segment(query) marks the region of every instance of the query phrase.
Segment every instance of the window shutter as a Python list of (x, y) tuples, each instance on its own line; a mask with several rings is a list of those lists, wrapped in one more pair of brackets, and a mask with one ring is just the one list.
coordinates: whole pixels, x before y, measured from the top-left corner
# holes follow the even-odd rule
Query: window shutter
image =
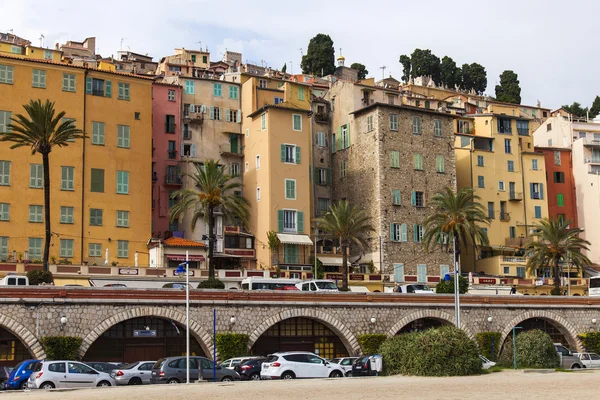
[(390, 226), (390, 239), (391, 241), (395, 241), (395, 234), (394, 223), (391, 223)]
[(350, 147), (351, 141), (350, 128), (350, 124), (348, 124), (347, 127), (347, 147)]
[(326, 183), (328, 186), (331, 182), (331, 169), (327, 169), (326, 172)]
[(413, 224), (413, 240), (415, 243), (419, 242), (419, 241), (418, 224)]
[(226, 119), (225, 117), (226, 122), (230, 122), (230, 115), (229, 111), (230, 111), (229, 109), (225, 109), (225, 113)]
[(212, 105), (210, 108), (210, 119), (215, 119), (214, 108)]
[(191, 144), (191, 157), (196, 157), (196, 144)]
[(180, 146), (180, 156), (184, 156), (185, 155), (184, 152), (184, 143), (181, 143)]
[(544, 200), (544, 184), (542, 183), (539, 184), (540, 190), (540, 199)]
[(411, 204), (412, 206), (416, 206), (416, 191), (412, 191), (411, 194)]
[(281, 161), (284, 162), (286, 161), (286, 147), (283, 143), (280, 147), (280, 151)]
[(304, 213), (302, 212), (297, 212), (297, 228), (298, 232), (304, 232)]
[(92, 78), (90, 77), (86, 77), (86, 94), (92, 94), (92, 86), (93, 86), (92, 82)]
[(532, 183), (530, 183), (530, 198), (532, 198), (533, 200), (534, 196), (534, 184)]
[(241, 124), (241, 111), (239, 108), (237, 111), (237, 116), (236, 121)]
[(105, 97), (109, 97), (109, 99), (112, 95), (112, 86), (111, 81), (107, 80), (105, 82)]
[(332, 142), (331, 148), (331, 152), (333, 155), (336, 151), (336, 138), (335, 134), (331, 134), (332, 138), (331, 140)]
[(301, 159), (300, 156), (300, 147), (298, 146), (297, 145), (295, 149), (296, 151), (296, 164), (300, 164)]
[(394, 281), (397, 282), (403, 282), (404, 280), (404, 271), (403, 264), (394, 264)]
[(342, 127), (340, 126), (338, 127), (337, 144), (337, 149), (343, 149), (342, 131)]
[(401, 241), (403, 242), (407, 242), (407, 226), (406, 224), (402, 224), (401, 227)]
[(282, 210), (278, 210), (278, 230), (279, 232), (283, 232), (284, 228), (284, 211)]

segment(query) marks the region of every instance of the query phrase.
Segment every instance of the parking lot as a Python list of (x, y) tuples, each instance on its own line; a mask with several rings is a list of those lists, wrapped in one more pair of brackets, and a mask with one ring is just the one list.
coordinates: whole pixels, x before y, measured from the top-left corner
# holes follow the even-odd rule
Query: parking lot
[(390, 399), (407, 398), (430, 399), (459, 399), (463, 400), (478, 399), (518, 399), (539, 400), (551, 398), (569, 399), (578, 398), (590, 398), (596, 392), (600, 371), (585, 370), (572, 373), (526, 373), (511, 370), (502, 372), (470, 377), (433, 378), (396, 376), (389, 377), (326, 379), (279, 381), (241, 382), (224, 384), (202, 383), (186, 385), (154, 385), (62, 391), (52, 391), (0, 392), (0, 400), (12, 399), (43, 400), (68, 400), (75, 399), (96, 400), (115, 399), (142, 400), (168, 398), (172, 400), (195, 398), (220, 399), (242, 398), (247, 399), (278, 399), (283, 398), (287, 400), (302, 399)]

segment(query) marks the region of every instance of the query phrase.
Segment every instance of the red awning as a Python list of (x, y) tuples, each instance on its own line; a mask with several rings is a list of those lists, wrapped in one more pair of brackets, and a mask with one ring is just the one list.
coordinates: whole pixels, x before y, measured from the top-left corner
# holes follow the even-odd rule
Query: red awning
[[(166, 256), (168, 260), (179, 261), (186, 261), (186, 255), (170, 254), (166, 254)], [(189, 255), (189, 261), (204, 261), (205, 257), (202, 255)]]

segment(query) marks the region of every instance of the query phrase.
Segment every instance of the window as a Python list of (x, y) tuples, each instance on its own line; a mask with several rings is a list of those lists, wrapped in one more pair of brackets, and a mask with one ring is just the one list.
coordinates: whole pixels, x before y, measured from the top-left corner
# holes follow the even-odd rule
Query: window
[(526, 276), (526, 268), (521, 266), (517, 266), (516, 269), (517, 274), (516, 274), (518, 278), (523, 278), (523, 280)]
[(417, 170), (423, 170), (423, 158), (422, 154), (416, 153), (415, 153), (413, 157), (414, 163), (414, 169)]
[(45, 70), (41, 70), (33, 69), (32, 74), (32, 87), (37, 88), (46, 88), (46, 72)]
[(10, 204), (6, 203), (0, 203), (0, 221), (9, 221), (10, 219)]
[(417, 281), (420, 283), (426, 283), (427, 279), (427, 269), (426, 264), (418, 264), (417, 267), (417, 276), (418, 274)]
[(478, 176), (477, 179), (478, 184), (478, 188), (483, 188), (485, 187), (484, 182), (484, 176)]
[(8, 261), (8, 240), (9, 238), (5, 236), (0, 236), (0, 261)]
[(74, 190), (74, 167), (65, 166), (61, 166), (61, 190), (66, 190), (70, 191)]
[(424, 193), (420, 191), (412, 191), (411, 200), (411, 205), (417, 207), (424, 207), (425, 205), (424, 197)]
[(117, 227), (129, 227), (129, 211), (127, 211), (117, 210)]
[(41, 259), (42, 257), (42, 239), (40, 238), (29, 238), (28, 241), (28, 256), (30, 260)]
[(343, 125), (340, 129), (340, 138), (337, 140), (341, 140), (340, 147), (340, 149), (345, 149), (349, 147), (350, 145), (350, 139), (349, 126), (347, 125)]
[(262, 131), (266, 130), (266, 113), (263, 113), (261, 116), (261, 129)]
[(284, 222), (283, 230), (286, 231), (296, 231), (296, 220), (297, 214), (296, 216), (296, 211), (284, 210), (283, 213), (284, 219), (283, 224)]
[(96, 209), (92, 208), (91, 210), (90, 208), (90, 220), (89, 225), (92, 226), (102, 226), (103, 222), (103, 210), (101, 209)]
[(534, 218), (542, 218), (542, 213), (541, 206), (535, 206), (534, 209)]
[(230, 166), (230, 171), (229, 175), (232, 177), (236, 177), (240, 176), (240, 164), (238, 163), (231, 163)]
[(117, 257), (120, 258), (128, 258), (129, 242), (130, 241), (118, 240), (118, 246)]
[(229, 122), (233, 122), (235, 123), (240, 122), (238, 116), (240, 115), (240, 111), (238, 110), (234, 110), (226, 109), (225, 111), (226, 121)]
[(294, 145), (282, 144), (281, 147), (281, 162), (300, 164), (300, 147)]
[(560, 166), (561, 164), (561, 152), (559, 151), (554, 151), (554, 163), (556, 166)]
[(437, 120), (434, 120), (434, 136), (438, 137), (442, 137), (443, 135), (442, 126), (442, 122), (443, 121), (435, 119)]
[(274, 97), (274, 104), (280, 104), (284, 102), (284, 98), (280, 97)]
[(509, 237), (511, 238), (515, 238), (516, 236), (516, 227), (512, 226), (510, 226), (509, 229)]
[(508, 172), (514, 172), (514, 161), (512, 160), (508, 160), (507, 162), (507, 166)]
[(318, 184), (321, 185), (328, 185), (330, 180), (329, 176), (330, 172), (329, 169), (322, 168), (318, 168)]
[(9, 161), (0, 161), (0, 186), (10, 186), (10, 178), (11, 162)]
[(216, 97), (222, 97), (222, 84), (215, 83), (214, 85), (213, 83), (213, 95)]
[(305, 99), (305, 91), (304, 87), (299, 87), (298, 90), (298, 100), (300, 101), (304, 101)]
[(260, 201), (260, 187), (257, 187), (256, 192), (256, 201)]
[(92, 192), (103, 193), (104, 191), (104, 170), (102, 169), (96, 169), (92, 168), (91, 171), (91, 187), (90, 191)]
[(445, 160), (444, 156), (440, 155), (437, 155), (436, 158), (436, 172), (441, 173), (445, 173)]
[(563, 207), (564, 205), (564, 195), (560, 193), (558, 194), (557, 195), (557, 204), (559, 207)]
[(346, 160), (342, 160), (340, 164), (340, 176), (341, 178), (345, 178), (347, 174), (347, 164)]
[(459, 120), (457, 121), (458, 125), (458, 133), (470, 134), (471, 132), (470, 127), (470, 123), (467, 121)]
[(505, 139), (504, 142), (505, 153), (507, 154), (511, 154), (511, 140), (509, 139)]
[(587, 134), (586, 132), (579, 132), (579, 138), (586, 138)]
[(76, 78), (74, 74), (69, 74), (63, 73), (63, 81), (62, 90), (68, 92), (75, 92), (76, 90)]
[(325, 215), (329, 210), (329, 199), (327, 198), (318, 198), (318, 206), (317, 211), (318, 209), (318, 215)]
[(238, 87), (234, 86), (230, 86), (229, 89), (229, 98), (232, 99), (238, 99)]
[(174, 90), (169, 89), (168, 92), (168, 101), (172, 101), (172, 102), (176, 101), (176, 91)]
[(73, 257), (73, 253), (74, 241), (73, 239), (60, 239), (60, 257), (69, 258)]
[(195, 82), (190, 80), (186, 80), (185, 83), (185, 94), (195, 94)]
[(30, 164), (30, 188), (42, 188), (43, 186), (43, 165), (41, 164)]
[(554, 172), (554, 183), (565, 183), (565, 176), (564, 172)]
[(399, 152), (397, 151), (391, 151), (390, 154), (390, 166), (393, 168), (399, 168)]
[(105, 126), (104, 122), (96, 122), (92, 121), (92, 144), (97, 145), (104, 145), (105, 143), (105, 138), (104, 134), (105, 130)]
[(506, 275), (510, 275), (510, 266), (503, 266), (503, 274)]
[(538, 160), (536, 159), (532, 159), (532, 170), (538, 170)]
[(367, 132), (371, 132), (373, 129), (373, 117), (374, 116), (370, 115), (368, 116), (367, 117)]
[(245, 133), (245, 137), (248, 138), (249, 136), (249, 130), (250, 129), (246, 128)]
[(14, 67), (12, 66), (0, 65), (0, 83), (9, 84), (13, 84), (14, 74)]
[(119, 82), (118, 85), (118, 99), (125, 100), (130, 100), (130, 85), (126, 83)]
[(523, 136), (529, 136), (529, 122), (527, 121), (521, 121), (517, 120), (516, 123), (518, 135)]
[(412, 122), (412, 133), (415, 135), (420, 135), (421, 133), (421, 118), (419, 117), (413, 117)]
[(196, 63), (196, 56), (197, 55), (193, 54), (191, 56), (191, 61), (194, 63)]
[(396, 242), (406, 242), (407, 240), (407, 228), (406, 224), (391, 223), (390, 226), (390, 240)]
[(256, 169), (259, 170), (260, 168), (260, 155), (257, 155), (256, 158)]
[(512, 134), (511, 121), (510, 119), (501, 118), (497, 118), (497, 123), (498, 133), (511, 134)]
[(484, 165), (484, 156), (478, 155), (477, 158), (477, 166), (483, 167)]
[(12, 112), (8, 111), (4, 111), (0, 110), (0, 132), (11, 132), (12, 129), (8, 126), (12, 123), (11, 120)]
[(396, 114), (390, 114), (390, 130), (397, 131), (398, 129), (398, 115)]
[(74, 222), (74, 207), (61, 206), (60, 209), (60, 223), (63, 224), (73, 224)]
[(557, 217), (559, 221), (564, 222), (566, 218), (566, 215), (564, 214), (558, 214)]
[(301, 131), (302, 129), (302, 119), (301, 115), (297, 114), (293, 114), (293, 130), (297, 131)]
[(402, 264), (393, 264), (394, 270), (394, 282), (401, 283), (399, 282), (404, 282), (404, 265)]
[(285, 197), (286, 199), (295, 200), (296, 198), (296, 180), (290, 179), (285, 179)]
[(317, 132), (317, 146), (320, 147), (327, 147), (326, 136), (327, 135), (323, 132)]
[(117, 138), (117, 146), (121, 148), (130, 148), (130, 127), (125, 125), (117, 125), (118, 130), (117, 128), (118, 133)]
[(125, 171), (117, 171), (117, 184), (116, 193), (119, 194), (128, 194), (129, 192), (129, 172)]
[(134, 115), (135, 120), (140, 120), (140, 116), (141, 116), (140, 112), (135, 112)]
[(30, 205), (29, 208), (29, 222), (36, 223), (42, 223), (43, 221), (43, 206), (39, 205)]
[(259, 79), (259, 87), (262, 88), (267, 88), (267, 84), (268, 85), (267, 81), (263, 79)]
[(543, 187), (544, 187), (543, 183), (530, 183), (530, 194), (532, 199), (539, 199), (543, 200), (544, 198), (544, 191)]
[(111, 81), (99, 79), (91, 78), (87, 77), (86, 80), (86, 94), (91, 94), (95, 96), (107, 97), (111, 97), (112, 93), (112, 86)]
[(392, 191), (392, 204), (395, 205), (401, 205), (401, 194), (400, 190), (395, 189), (393, 190)]
[(165, 123), (165, 132), (168, 133), (175, 133), (176, 124), (175, 119), (175, 115), (171, 115), (167, 114), (166, 116)]
[(488, 218), (490, 219), (494, 219), (495, 217), (494, 202), (488, 202)]

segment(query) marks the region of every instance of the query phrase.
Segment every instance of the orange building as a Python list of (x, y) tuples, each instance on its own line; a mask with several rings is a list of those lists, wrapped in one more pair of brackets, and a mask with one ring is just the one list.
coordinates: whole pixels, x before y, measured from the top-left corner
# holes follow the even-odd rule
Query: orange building
[(572, 163), (571, 150), (566, 148), (547, 148), (536, 147), (536, 152), (543, 152), (545, 160), (548, 196), (549, 218), (563, 218), (572, 221), (572, 226), (577, 226), (577, 207), (575, 189), (575, 184), (572, 171)]

